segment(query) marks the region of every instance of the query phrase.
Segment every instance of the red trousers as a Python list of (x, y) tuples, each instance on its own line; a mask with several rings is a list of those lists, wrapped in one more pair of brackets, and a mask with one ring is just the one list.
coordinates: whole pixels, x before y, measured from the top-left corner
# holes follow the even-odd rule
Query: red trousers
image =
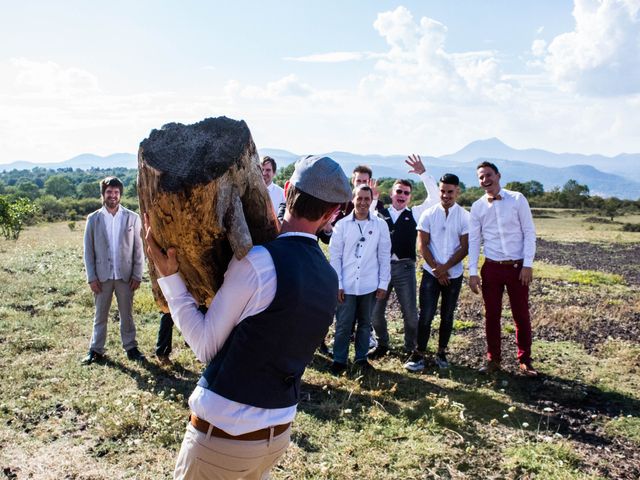
[(485, 307), (485, 324), (487, 343), (487, 358), (492, 361), (501, 362), (501, 321), (503, 292), (506, 286), (516, 330), (517, 357), (521, 363), (528, 363), (531, 359), (531, 347), (532, 339), (528, 297), (530, 288), (521, 284), (519, 277), (523, 264), (507, 265), (485, 261), (481, 269), (482, 291)]

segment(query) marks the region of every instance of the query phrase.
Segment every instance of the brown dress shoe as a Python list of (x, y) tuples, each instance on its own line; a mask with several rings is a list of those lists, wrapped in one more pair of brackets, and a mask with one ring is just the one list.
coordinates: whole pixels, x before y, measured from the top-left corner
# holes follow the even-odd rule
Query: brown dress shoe
[(530, 362), (524, 362), (519, 364), (519, 372), (524, 375), (530, 377), (536, 377), (538, 376), (538, 372), (533, 368)]

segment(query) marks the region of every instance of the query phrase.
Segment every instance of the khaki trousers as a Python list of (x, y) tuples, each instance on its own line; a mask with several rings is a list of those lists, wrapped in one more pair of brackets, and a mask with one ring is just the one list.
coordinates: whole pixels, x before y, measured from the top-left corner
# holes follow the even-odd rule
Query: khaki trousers
[(174, 480), (266, 480), (270, 478), (270, 470), (286, 451), (290, 442), (291, 426), (286, 431), (270, 440), (250, 441), (241, 441), (211, 437), (197, 430), (189, 423), (186, 431), (178, 457), (174, 474)]

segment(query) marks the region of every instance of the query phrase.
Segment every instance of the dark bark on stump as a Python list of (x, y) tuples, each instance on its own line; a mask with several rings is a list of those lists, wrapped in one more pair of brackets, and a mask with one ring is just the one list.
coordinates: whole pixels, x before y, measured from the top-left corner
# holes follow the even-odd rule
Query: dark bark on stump
[[(147, 214), (157, 243), (163, 248), (176, 247), (180, 273), (197, 302), (208, 305), (222, 283), (224, 274), (233, 254), (239, 259), (245, 256), (254, 244), (261, 244), (271, 240), (277, 235), (278, 225), (261, 173), (258, 154), (246, 123), (222, 117), (206, 119), (193, 125), (171, 123), (151, 132), (148, 138), (141, 142), (138, 157), (138, 192), (141, 215)], [(154, 297), (164, 312), (168, 311), (166, 302), (157, 284), (157, 274), (152, 263), (148, 262)]]

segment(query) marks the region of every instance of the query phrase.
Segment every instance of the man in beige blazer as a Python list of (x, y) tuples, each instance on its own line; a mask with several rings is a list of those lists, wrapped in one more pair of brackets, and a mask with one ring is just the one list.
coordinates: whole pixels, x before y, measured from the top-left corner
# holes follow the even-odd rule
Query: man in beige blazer
[(143, 269), (143, 252), (141, 236), (141, 223), (139, 215), (119, 204), (123, 190), (123, 183), (116, 177), (106, 177), (101, 183), (102, 208), (90, 214), (87, 219), (84, 237), (84, 262), (89, 286), (94, 294), (95, 304), (95, 313), (93, 331), (88, 354), (81, 363), (88, 364), (104, 359), (105, 344), (107, 333), (108, 315), (114, 292), (116, 296), (120, 319), (120, 329), (122, 344), (130, 360), (142, 361), (144, 357), (137, 347), (135, 326), (133, 321), (132, 312), (134, 291), (140, 286)]

